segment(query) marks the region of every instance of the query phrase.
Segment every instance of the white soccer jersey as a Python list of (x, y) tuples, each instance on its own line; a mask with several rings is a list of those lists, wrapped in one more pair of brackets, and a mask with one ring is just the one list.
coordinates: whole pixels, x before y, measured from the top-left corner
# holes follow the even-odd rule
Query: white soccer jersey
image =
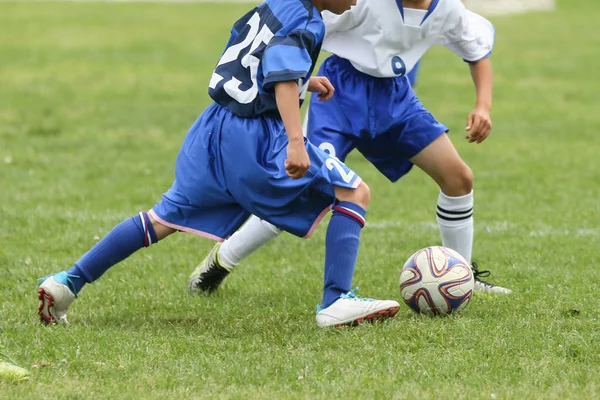
[(428, 49), (435, 45), (443, 45), (468, 62), (473, 62), (487, 57), (491, 52), (494, 42), (494, 26), (484, 18), (466, 9), (460, 0), (433, 0), (429, 10), (420, 10), (402, 7), (402, 0), (357, 0), (357, 6), (339, 16), (325, 11), (323, 15), (326, 26), (326, 34), (322, 49), (350, 61), (356, 69), (371, 76), (380, 77), (393, 77), (408, 74)]

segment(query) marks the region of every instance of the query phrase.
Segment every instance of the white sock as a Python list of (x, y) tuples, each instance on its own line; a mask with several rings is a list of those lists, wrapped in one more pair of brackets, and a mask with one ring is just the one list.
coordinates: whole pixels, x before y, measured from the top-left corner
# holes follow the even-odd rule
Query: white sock
[(473, 214), (473, 190), (470, 194), (458, 197), (449, 197), (440, 192), (438, 199), (437, 212), (437, 220), (442, 240), (443, 246), (448, 247), (456, 251), (464, 257), (470, 265), (472, 251), (474, 227)]
[(219, 251), (219, 260), (222, 265), (230, 269), (236, 266), (244, 259), (271, 240), (278, 236), (283, 231), (273, 225), (252, 215), (250, 219), (236, 232), (221, 244)]

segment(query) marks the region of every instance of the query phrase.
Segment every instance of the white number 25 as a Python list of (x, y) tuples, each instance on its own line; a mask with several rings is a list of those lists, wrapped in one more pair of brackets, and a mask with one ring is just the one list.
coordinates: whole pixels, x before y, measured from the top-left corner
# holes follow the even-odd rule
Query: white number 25
[[(223, 86), (224, 90), (233, 98), (241, 104), (246, 104), (250, 103), (256, 98), (258, 94), (257, 73), (260, 60), (252, 54), (261, 44), (268, 44), (274, 35), (266, 24), (259, 31), (260, 23), (260, 16), (256, 12), (249, 20), (247, 24), (250, 28), (246, 37), (240, 42), (229, 47), (222, 56), (217, 66), (218, 67), (238, 59), (241, 52), (249, 46), (251, 46), (249, 52), (239, 61), (244, 68), (249, 68), (252, 86), (246, 90), (242, 90), (240, 87), (242, 83), (239, 79), (233, 76)], [(209, 84), (209, 88), (213, 89), (225, 78), (214, 71)]]

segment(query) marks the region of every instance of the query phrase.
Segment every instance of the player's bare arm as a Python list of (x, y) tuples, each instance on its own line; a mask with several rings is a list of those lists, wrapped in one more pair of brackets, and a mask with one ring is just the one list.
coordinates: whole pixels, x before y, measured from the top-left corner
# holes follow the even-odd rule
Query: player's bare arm
[(313, 93), (317, 93), (317, 97), (318, 97), (320, 101), (326, 101), (330, 100), (333, 96), (335, 90), (333, 86), (327, 77), (315, 76), (310, 78), (308, 87), (308, 91)]
[(279, 111), (288, 136), (287, 157), (285, 164), (286, 171), (292, 179), (298, 179), (304, 176), (310, 166), (310, 161), (304, 143), (298, 97), (299, 90), (298, 85), (294, 80), (275, 83), (275, 94), (277, 106)]
[(479, 143), (486, 139), (491, 132), (492, 128), (492, 124), (490, 115), (492, 104), (493, 80), (493, 74), (491, 61), (489, 57), (473, 63), (469, 63), (471, 74), (476, 90), (476, 103), (473, 111), (469, 114), (465, 130), (470, 133), (466, 136), (470, 143), (474, 142)]

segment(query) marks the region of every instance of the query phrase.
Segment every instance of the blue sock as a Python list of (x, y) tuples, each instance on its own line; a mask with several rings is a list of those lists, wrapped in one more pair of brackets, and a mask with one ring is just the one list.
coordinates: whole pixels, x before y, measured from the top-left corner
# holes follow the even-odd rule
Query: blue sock
[(333, 208), (333, 213), (327, 229), (325, 262), (324, 293), (321, 307), (326, 308), (338, 299), (340, 295), (347, 292), (351, 289), (352, 279), (359, 247), (361, 230), (365, 223), (366, 210), (354, 203), (342, 201), (335, 204)]
[(102, 276), (109, 268), (130, 256), (133, 253), (143, 247), (147, 247), (158, 241), (153, 227), (147, 214), (143, 212), (122, 222), (111, 230), (108, 234), (77, 261), (73, 267), (67, 270), (77, 294), (85, 284), (93, 282)]

